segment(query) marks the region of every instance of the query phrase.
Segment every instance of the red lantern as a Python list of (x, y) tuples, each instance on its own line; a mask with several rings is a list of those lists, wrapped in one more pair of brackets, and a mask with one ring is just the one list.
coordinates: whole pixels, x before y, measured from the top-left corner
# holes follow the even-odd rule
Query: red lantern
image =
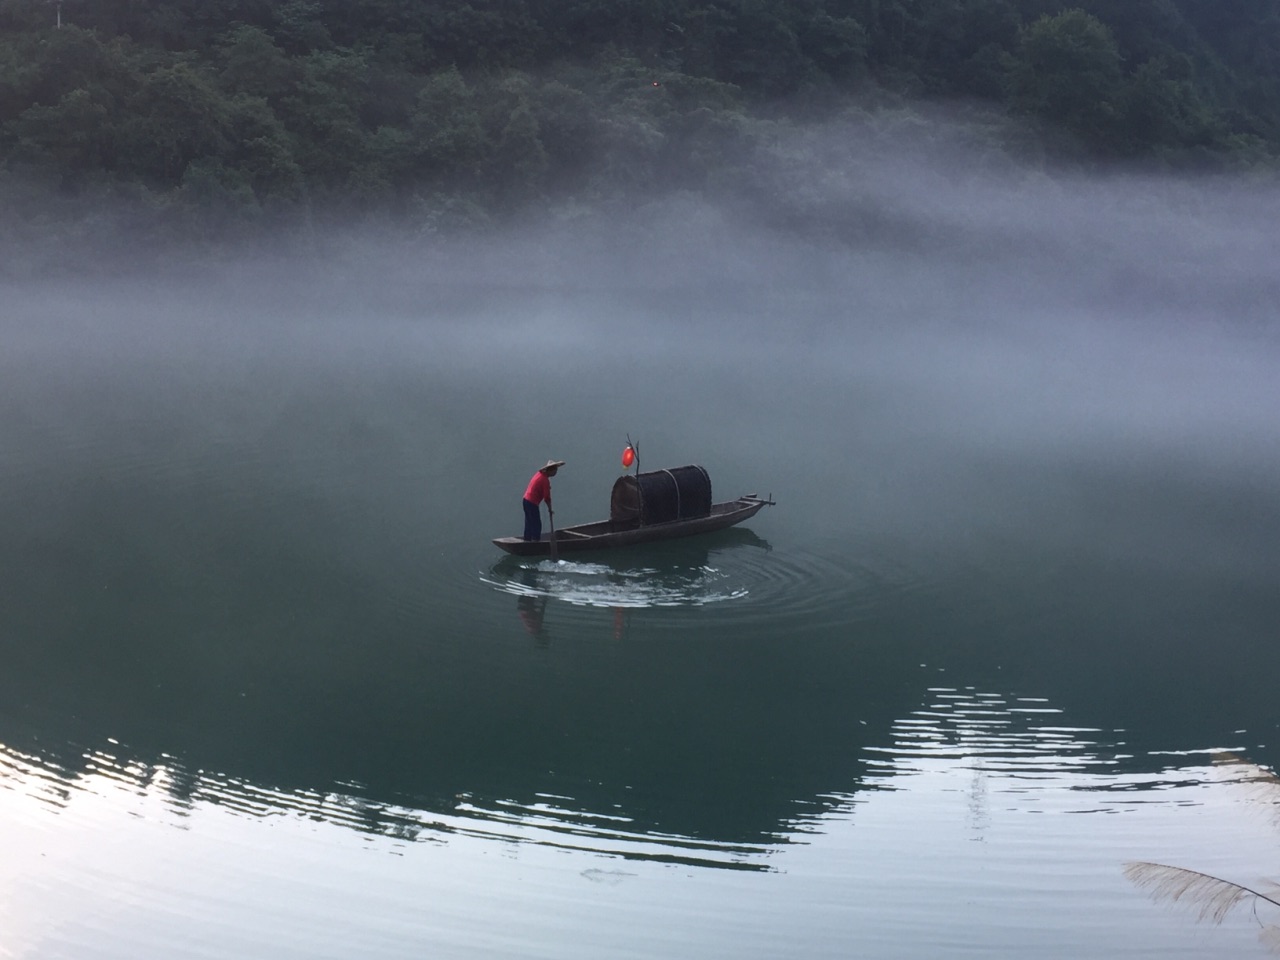
[(622, 464), (624, 468), (630, 468), (634, 462), (635, 458), (635, 453), (633, 447), (629, 445), (624, 450), (622, 456)]

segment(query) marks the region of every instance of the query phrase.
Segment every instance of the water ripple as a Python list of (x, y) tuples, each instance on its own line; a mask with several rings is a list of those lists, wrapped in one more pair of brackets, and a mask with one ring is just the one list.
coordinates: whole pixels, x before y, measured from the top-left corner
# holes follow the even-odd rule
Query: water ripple
[(399, 844), (424, 842), (445, 843), (453, 835), (603, 854), (624, 859), (745, 870), (768, 870), (775, 843), (730, 842), (635, 829), (627, 815), (578, 808), (571, 797), (538, 794), (528, 801), (483, 798), (464, 793), (428, 809), (362, 797), (360, 784), (335, 784), (332, 790), (282, 789), (208, 771), (191, 771), (170, 757), (148, 764), (100, 750), (86, 752), (78, 769), (70, 769), (34, 754), (18, 752), (0, 744), (0, 789), (35, 797), (68, 817), (91, 819), (101, 804), (179, 825), (202, 807), (214, 807), (228, 814), (250, 818), (287, 817), (326, 822)]
[(548, 560), (519, 564), (508, 577), (497, 571), (481, 575), (481, 581), (512, 596), (554, 599), (578, 606), (613, 608), (633, 608), (697, 606), (745, 598), (749, 591), (744, 585), (732, 585), (725, 570), (711, 565), (673, 566), (662, 569), (646, 566), (627, 568), (607, 564)]
[(908, 566), (880, 558), (844, 557), (835, 543), (777, 549), (746, 531), (729, 531), (745, 538), (712, 541), (706, 546), (691, 545), (663, 552), (606, 554), (589, 560), (574, 559), (557, 561), (507, 558), (478, 574), (482, 585), (532, 603), (560, 602), (579, 607), (623, 609), (682, 608), (690, 614), (701, 608), (712, 608), (720, 626), (788, 624), (789, 629), (821, 630), (871, 620), (932, 589), (932, 582)]

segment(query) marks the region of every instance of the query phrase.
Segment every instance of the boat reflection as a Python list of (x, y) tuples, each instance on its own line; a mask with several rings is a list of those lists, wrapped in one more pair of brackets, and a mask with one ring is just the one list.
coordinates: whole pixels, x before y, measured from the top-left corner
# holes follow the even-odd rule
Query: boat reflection
[(725, 565), (715, 559), (738, 548), (751, 547), (769, 552), (769, 543), (747, 529), (735, 528), (692, 540), (643, 545), (627, 550), (575, 556), (571, 559), (551, 560), (505, 556), (480, 577), (483, 582), (502, 592), (515, 595), (517, 615), (526, 632), (540, 642), (548, 641), (546, 618), (549, 603), (554, 601), (581, 607), (612, 609), (612, 637), (622, 639), (633, 610), (663, 607), (693, 607), (744, 599), (750, 588)]

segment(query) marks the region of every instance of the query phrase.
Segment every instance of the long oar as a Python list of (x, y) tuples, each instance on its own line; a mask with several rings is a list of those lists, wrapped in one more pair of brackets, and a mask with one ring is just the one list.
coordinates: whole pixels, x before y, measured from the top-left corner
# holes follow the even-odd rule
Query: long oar
[(558, 562), (558, 554), (554, 523), (554, 515), (550, 508), (548, 512), (549, 516), (550, 531), (549, 536), (550, 557), (553, 562)]

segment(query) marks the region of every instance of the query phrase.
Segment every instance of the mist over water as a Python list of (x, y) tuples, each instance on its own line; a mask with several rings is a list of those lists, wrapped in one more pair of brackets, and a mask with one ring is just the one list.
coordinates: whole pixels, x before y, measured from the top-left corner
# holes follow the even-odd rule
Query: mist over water
[[(35, 870), (40, 881), (22, 896), (29, 929), (50, 929), (85, 896), (70, 853), (142, 890), (132, 911), (161, 940), (234, 925), (260, 950), (307, 946), (322, 930), (390, 957), (410, 943), (462, 956), (480, 917), (506, 916), (513, 941), (548, 956), (619, 947), (618, 929), (645, 929), (631, 948), (693, 957), (799, 942), (809, 955), (917, 956), (948, 942), (1009, 957), (1093, 954), (1211, 956), (1226, 943), (1255, 947), (1248, 930), (1198, 940), (1123, 885), (1118, 859), (1169, 856), (1238, 872), (1269, 828), (1244, 829), (1203, 752), (1226, 746), (1265, 766), (1280, 762), (1273, 705), (1278, 574), (1280, 190), (1273, 184), (1144, 176), (1046, 177), (921, 132), (890, 160), (846, 130), (825, 133), (752, 204), (671, 196), (609, 218), (559, 216), (494, 235), (406, 239), (352, 227), (303, 252), (290, 240), (209, 262), (173, 261), (6, 281), (0, 311), (0, 596), (7, 610), (0, 681), (0, 774), (19, 851), (0, 884)], [(519, 532), (522, 485), (548, 456), (568, 461), (554, 482), (557, 526), (603, 519), (628, 434), (645, 469), (702, 463), (718, 499), (772, 493), (778, 505), (717, 537), (558, 564), (503, 557), (489, 539)], [(112, 842), (151, 864), (183, 864), (185, 907), (154, 908), (156, 886), (112, 862)], [(253, 879), (316, 877), (314, 906), (282, 893), (258, 905), (231, 894), (238, 870)], [(106, 956), (126, 956), (142, 941), (108, 913), (89, 923)], [(317, 911), (355, 896), (381, 919), (341, 924)], [(279, 861), (257, 854), (266, 822), (279, 824)], [(930, 876), (972, 879), (979, 902)]]

